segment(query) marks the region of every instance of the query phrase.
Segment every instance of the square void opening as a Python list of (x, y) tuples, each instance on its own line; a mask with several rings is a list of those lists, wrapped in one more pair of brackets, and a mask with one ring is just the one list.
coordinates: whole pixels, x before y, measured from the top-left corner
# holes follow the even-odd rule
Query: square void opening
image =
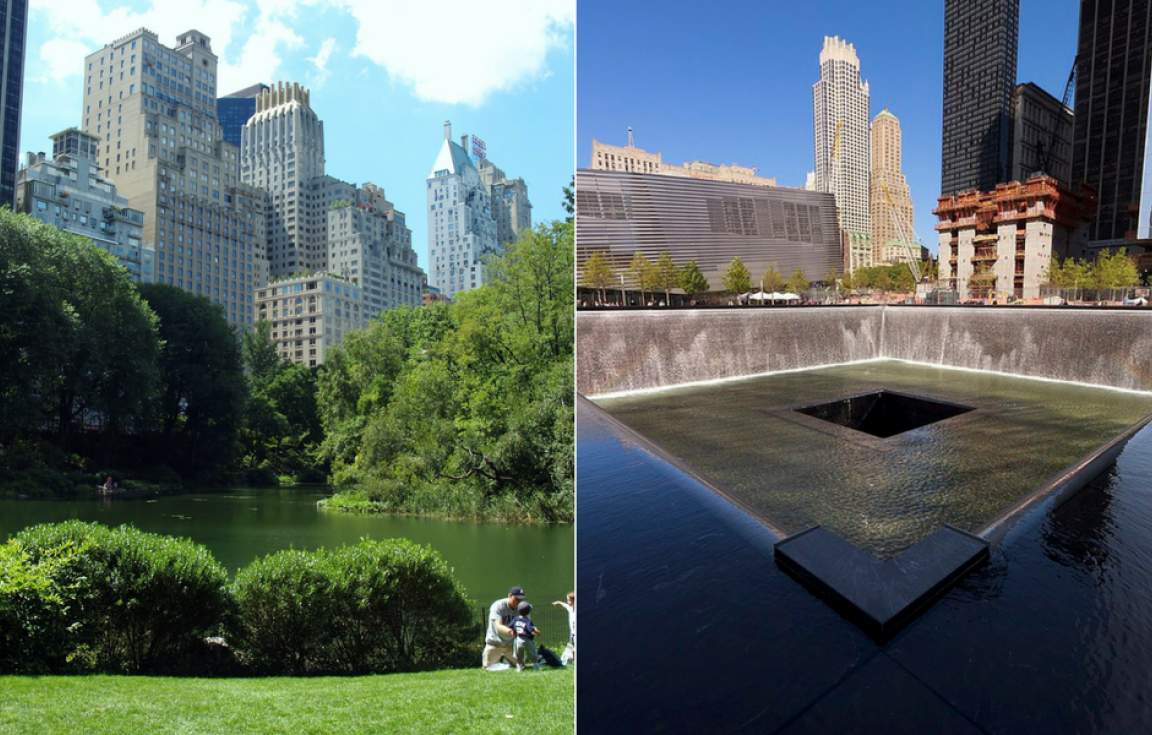
[(973, 407), (885, 390), (880, 390), (795, 409), (801, 413), (878, 437), (886, 438), (929, 425), (971, 411)]

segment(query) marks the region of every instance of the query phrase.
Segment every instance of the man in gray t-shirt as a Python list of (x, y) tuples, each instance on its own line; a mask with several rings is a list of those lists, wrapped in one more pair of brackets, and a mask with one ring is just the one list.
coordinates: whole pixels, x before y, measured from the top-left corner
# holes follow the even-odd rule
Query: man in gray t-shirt
[(515, 634), (510, 623), (516, 618), (519, 605), (526, 597), (523, 588), (516, 586), (511, 588), (507, 598), (498, 600), (491, 605), (482, 659), (482, 667), (486, 669), (504, 658), (514, 665), (520, 663), (513, 653), (513, 645)]

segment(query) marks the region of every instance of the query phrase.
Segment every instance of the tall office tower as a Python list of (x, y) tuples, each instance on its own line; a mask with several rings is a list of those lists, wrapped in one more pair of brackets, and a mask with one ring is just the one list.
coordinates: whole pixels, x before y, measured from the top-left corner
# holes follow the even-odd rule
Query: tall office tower
[(16, 179), (19, 161), (19, 142), (22, 95), (22, 85), (24, 73), (24, 51), (28, 10), (28, 0), (4, 0), (0, 5), (0, 61), (3, 70), (0, 76), (0, 205), (8, 204), (14, 207), (16, 203)]
[(238, 148), (241, 146), (243, 125), (255, 114), (256, 106), (256, 97), (270, 89), (268, 85), (261, 83), (257, 83), (231, 94), (218, 98), (217, 104), (219, 120), (221, 125), (224, 139)]
[(880, 263), (902, 262), (912, 255), (919, 259), (919, 245), (913, 249), (893, 242), (911, 243), (914, 238), (914, 212), (909, 187), (901, 170), (902, 147), (900, 121), (886, 108), (873, 119), (871, 137), (872, 170), (871, 179), (872, 239), (875, 260)]
[(1016, 79), (1019, 14), (1019, 0), (945, 0), (942, 163), (942, 197), (966, 190), (991, 191), (997, 184), (1008, 180), (1011, 139), (1011, 102)]
[(1071, 144), (1074, 118), (1072, 110), (1063, 105), (1061, 101), (1033, 83), (1018, 84), (1013, 92), (1012, 111), (1012, 150), (1009, 180), (1023, 182), (1040, 171), (1057, 179), (1066, 185), (1070, 184), (1071, 164)]
[(142, 240), (143, 212), (129, 207), (127, 198), (117, 194), (116, 185), (96, 162), (96, 149), (102, 141), (99, 137), (71, 128), (52, 136), (53, 154), (50, 160), (42, 153), (28, 153), (26, 165), (19, 171), (17, 190), (18, 209), (62, 230), (86, 238), (98, 247), (115, 255), (129, 273), (132, 281), (150, 283), (155, 279), (155, 251), (144, 246)]
[(246, 326), (252, 324), (254, 289), (267, 281), (264, 234), (265, 193), (240, 182), (239, 150), (222, 139), (216, 115), (216, 59), (207, 36), (193, 29), (179, 35), (175, 49), (159, 44), (156, 34), (140, 28), (87, 56), (84, 63), (83, 130), (99, 139), (95, 160), (115, 181), (132, 208), (143, 212), (143, 247), (156, 249), (156, 279), (206, 297), (223, 306), (229, 322)]
[(327, 214), (329, 270), (358, 284), (362, 293), (362, 308), (366, 320), (386, 310), (403, 306), (415, 307), (421, 304), (421, 293), (425, 280), (423, 271), (418, 267), (416, 254), (412, 247), (411, 230), (406, 227), (405, 215), (386, 199), (384, 190), (370, 183), (355, 189), (352, 197), (333, 203)]
[(528, 198), (527, 186), (522, 177), (510, 181), (503, 171), (486, 159), (481, 159), (478, 163), (478, 171), (483, 182), (488, 188), (492, 204), (492, 211), (496, 226), (496, 234), (497, 242), (502, 245), (518, 241), (521, 230), (532, 229), (531, 204)]
[(310, 92), (296, 83), (278, 83), (276, 87), (263, 92), (256, 98), (256, 111), (242, 130), (241, 169), (243, 181), (269, 193), (269, 204), (266, 221), (267, 255), (271, 276), (281, 276), (296, 273), (312, 273), (327, 268), (327, 207), (309, 192), (309, 182), (324, 175), (324, 139), (323, 124), (309, 105)]
[(820, 59), (821, 79), (813, 85), (816, 182), (818, 191), (833, 193), (839, 210), (841, 229), (849, 234), (853, 244), (847, 266), (852, 271), (859, 267), (871, 265), (872, 251), (868, 243), (871, 235), (870, 180), (871, 166), (869, 112), (869, 84), (860, 77), (860, 64), (854, 46), (836, 37), (825, 37)]
[(487, 279), (483, 262), (484, 257), (498, 253), (499, 249), (490, 196), (466, 149), (468, 135), (462, 136), (460, 145), (451, 141), (451, 123), (444, 124), (444, 140), (427, 182), (429, 268), (430, 272), (429, 283), (449, 298), (484, 285)]
[(1152, 3), (1147, 0), (1114, 0), (1110, 2), (1081, 2), (1078, 46), (1072, 162), (1072, 182), (1088, 184), (1096, 189), (1099, 210), (1095, 221), (1089, 225), (1089, 247), (1105, 247), (1125, 244), (1127, 233), (1141, 240), (1152, 238), (1152, 180), (1152, 166), (1149, 161), (1149, 92), (1152, 79)]

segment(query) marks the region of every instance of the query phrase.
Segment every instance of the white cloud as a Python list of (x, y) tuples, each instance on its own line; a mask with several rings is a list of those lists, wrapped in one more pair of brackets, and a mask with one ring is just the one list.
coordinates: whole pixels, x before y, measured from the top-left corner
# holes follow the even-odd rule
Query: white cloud
[(546, 71), (545, 60), (549, 51), (562, 46), (575, 23), (575, 0), (442, 0), (438, 2), (382, 2), (378, 0), (340, 0), (360, 24), (353, 54), (364, 56), (387, 69), (391, 75), (412, 86), (416, 95), (424, 100), (479, 105), (493, 92), (508, 90), (541, 77)]
[(336, 41), (333, 37), (325, 40), (316, 56), (306, 60), (313, 62), (316, 68), (315, 74), (310, 75), (310, 86), (314, 89), (320, 89), (330, 74), (330, 72), (327, 68), (327, 63), (336, 45)]

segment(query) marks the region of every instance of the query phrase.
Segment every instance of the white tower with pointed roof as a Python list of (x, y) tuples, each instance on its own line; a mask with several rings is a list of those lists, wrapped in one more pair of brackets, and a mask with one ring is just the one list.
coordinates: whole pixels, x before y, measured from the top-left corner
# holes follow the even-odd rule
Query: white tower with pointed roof
[(450, 298), (485, 284), (487, 279), (484, 267), (484, 256), (497, 254), (499, 248), (489, 192), (472, 162), (465, 147), (468, 136), (462, 136), (463, 145), (452, 142), (451, 122), (444, 124), (444, 140), (427, 182), (429, 270), (429, 284)]

